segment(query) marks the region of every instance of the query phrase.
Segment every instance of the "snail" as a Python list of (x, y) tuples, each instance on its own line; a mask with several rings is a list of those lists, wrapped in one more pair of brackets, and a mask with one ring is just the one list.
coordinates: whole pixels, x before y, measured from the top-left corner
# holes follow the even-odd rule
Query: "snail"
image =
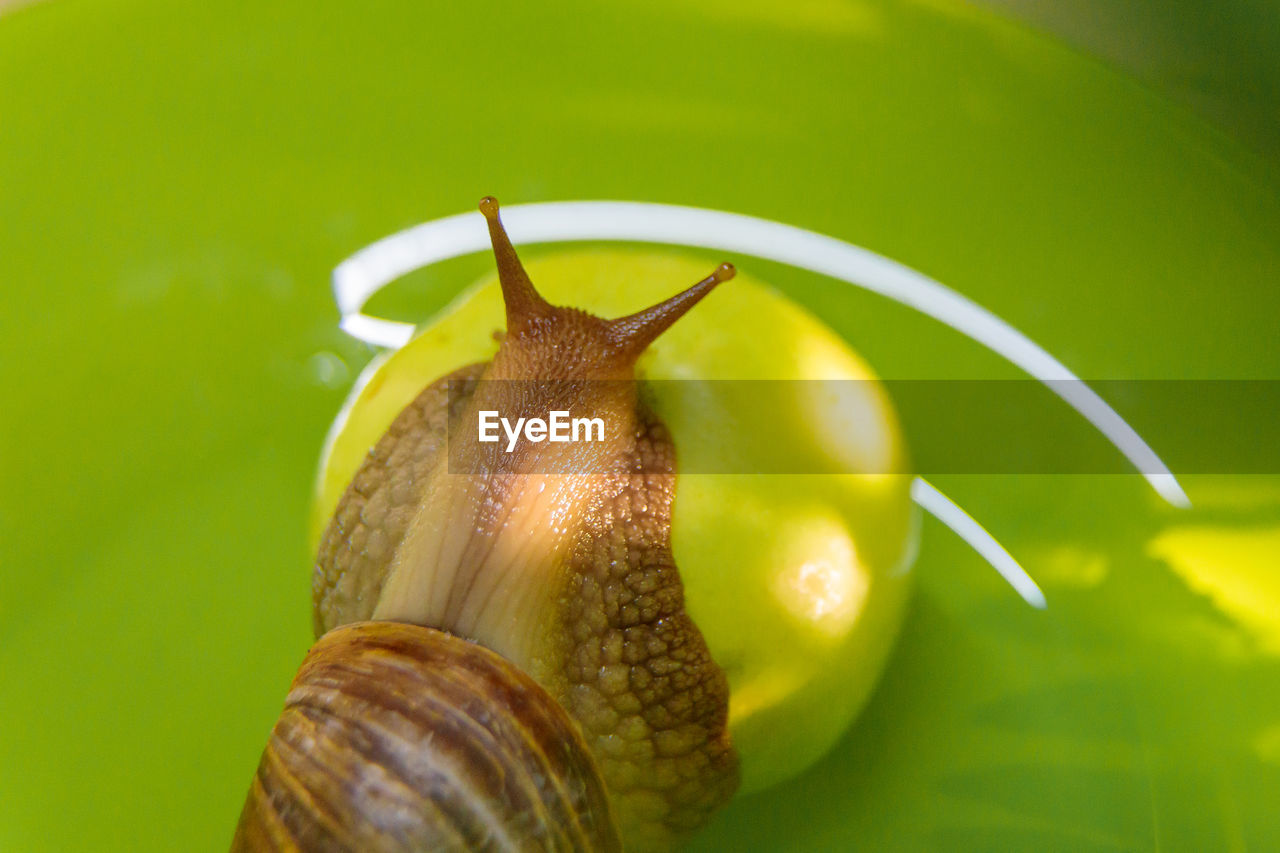
[[(1039, 589), (980, 526), (926, 481), (908, 476), (897, 418), (870, 369), (836, 335), (788, 299), (745, 278), (736, 283), (733, 303), (713, 301), (651, 348), (652, 341), (733, 270), (726, 265), (689, 290), (617, 322), (554, 306), (534, 289), (497, 217), (496, 201), (483, 201), (499, 277), (465, 293), (414, 336), (388, 333), (388, 323), (359, 314), (364, 298), (396, 276), (442, 256), (426, 230), (453, 232), (457, 216), (382, 240), (341, 264), (334, 283), (345, 331), (392, 348), (364, 370), (325, 442), (312, 519), (325, 519), (315, 586), (317, 643), (295, 681), (237, 828), (235, 849), (395, 849), (438, 848), (665, 849), (686, 837), (735, 790), (759, 791), (806, 770), (827, 751), (867, 699), (900, 626), (918, 529), (908, 496), (968, 541), (1034, 606), (1044, 607)], [(624, 555), (656, 545), (672, 586), (642, 586), (688, 606), (674, 616), (688, 645), (675, 662), (689, 668), (708, 714), (674, 733), (626, 723), (601, 695), (632, 709), (654, 678), (651, 665), (635, 671), (625, 638), (619, 668), (612, 640), (585, 654), (602, 628), (598, 604), (609, 600), (599, 545), (612, 536)], [(507, 458), (464, 438), (443, 455), (440, 436), (481, 409), (481, 401), (524, 410), (601, 407), (621, 417), (602, 447), (581, 452), (544, 445)], [(536, 269), (559, 301), (618, 308), (684, 262), (670, 256), (590, 250), (541, 258)], [(457, 578), (413, 571), (424, 551), (439, 563), (568, 567), (570, 593), (557, 599), (544, 632), (525, 605), (545, 606), (553, 595), (507, 584), (500, 569), (455, 596)], [(784, 380), (785, 390), (744, 395), (694, 382), (692, 393), (665, 379)], [(547, 478), (558, 467), (598, 478), (581, 490)], [(483, 341), (497, 322), (500, 292), (509, 326), (494, 352)], [(775, 457), (796, 449), (808, 474), (788, 474)], [(993, 333), (985, 342), (1023, 367), (1019, 349)], [(646, 774), (663, 759), (689, 757), (685, 772)], [(642, 493), (659, 478), (655, 501), (624, 499), (617, 483), (631, 479), (630, 498)], [(517, 533), (481, 554), (468, 543), (512, 531)], [(708, 445), (705, 426), (716, 418), (733, 425)], [(527, 396), (521, 388), (531, 377), (552, 377)], [(510, 605), (497, 620), (483, 617), (494, 602)], [(469, 235), (446, 251), (474, 251)], [(473, 642), (483, 634), (502, 654)], [(423, 393), (422, 377), (443, 375)], [(770, 474), (748, 473), (764, 459)], [(1095, 410), (1073, 402), (1095, 424)]]
[[(689, 836), (732, 796), (738, 784), (738, 760), (728, 728), (729, 682), (688, 613), (669, 537), (678, 453), (666, 428), (636, 391), (635, 362), (651, 342), (735, 271), (726, 263), (688, 289), (648, 309), (609, 321), (546, 301), (533, 286), (499, 219), (497, 201), (482, 199), (502, 289), (507, 326), (493, 360), (460, 368), (428, 385), (391, 425), (354, 475), (321, 538), (313, 581), (314, 624), (319, 640), (303, 662), (261, 761), (233, 840), (233, 849), (670, 849)], [(516, 416), (561, 411), (598, 415), (605, 425), (597, 442), (524, 442), (512, 452), (469, 429), (486, 410)]]

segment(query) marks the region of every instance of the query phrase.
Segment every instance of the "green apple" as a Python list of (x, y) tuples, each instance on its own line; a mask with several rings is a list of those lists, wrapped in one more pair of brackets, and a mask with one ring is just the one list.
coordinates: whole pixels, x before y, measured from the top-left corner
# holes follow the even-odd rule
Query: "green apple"
[[(870, 694), (898, 631), (909, 591), (916, 521), (906, 474), (845, 474), (841, 471), (905, 471), (905, 450), (892, 406), (869, 368), (830, 328), (776, 291), (740, 272), (661, 336), (637, 366), (648, 400), (672, 433), (679, 464), (672, 525), (672, 549), (686, 589), (687, 608), (730, 681), (730, 728), (741, 758), (744, 791), (760, 790), (801, 771), (822, 755), (848, 726)], [(504, 314), (496, 274), (471, 288), (421, 330), (408, 345), (377, 360), (365, 371), (330, 432), (318, 477), (312, 533), (316, 540), (356, 468), (396, 415), (427, 384), (460, 366), (492, 358)], [(613, 250), (559, 252), (525, 261), (530, 276), (548, 300), (612, 318), (654, 304), (705, 275), (714, 263), (665, 253)], [(782, 382), (670, 382), (688, 380), (794, 380)]]

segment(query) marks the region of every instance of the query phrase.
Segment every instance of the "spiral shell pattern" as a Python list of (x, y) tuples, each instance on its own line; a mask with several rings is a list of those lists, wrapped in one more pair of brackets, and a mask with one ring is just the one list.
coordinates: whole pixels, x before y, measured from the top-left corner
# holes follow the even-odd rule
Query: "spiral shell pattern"
[(329, 631), (314, 645), (297, 674), (257, 770), (232, 845), (232, 851), (399, 851), (403, 850), (610, 851), (622, 849), (600, 778), (576, 724), (540, 686), (498, 655), (478, 645), (430, 628), (391, 622), (361, 622)]

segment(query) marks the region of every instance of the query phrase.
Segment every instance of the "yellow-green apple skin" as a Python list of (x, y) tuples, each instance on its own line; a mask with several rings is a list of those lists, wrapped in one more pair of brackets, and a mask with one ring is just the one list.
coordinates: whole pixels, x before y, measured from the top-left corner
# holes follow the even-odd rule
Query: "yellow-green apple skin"
[[(871, 370), (844, 341), (812, 315), (740, 268), (738, 277), (717, 289), (655, 342), (637, 366), (642, 392), (671, 432), (679, 463), (672, 522), (673, 551), (685, 588), (688, 609), (730, 682), (730, 729), (740, 755), (744, 792), (762, 789), (805, 770), (843, 734), (873, 689), (900, 626), (909, 591), (918, 518), (910, 499), (905, 450), (892, 406)], [(318, 477), (311, 537), (316, 541), (358, 465), (400, 411), (427, 385), (456, 368), (493, 357), (504, 316), (496, 275), (472, 287), (423, 327), (405, 347), (379, 358), (365, 370), (329, 434)], [(548, 300), (606, 317), (622, 316), (656, 303), (705, 276), (715, 263), (667, 253), (580, 249), (525, 260), (530, 277)], [(661, 380), (791, 380), (772, 382), (678, 382)]]

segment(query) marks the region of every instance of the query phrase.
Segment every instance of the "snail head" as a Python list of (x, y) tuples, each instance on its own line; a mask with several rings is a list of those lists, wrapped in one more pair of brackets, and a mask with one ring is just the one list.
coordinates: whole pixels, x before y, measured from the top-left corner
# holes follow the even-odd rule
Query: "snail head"
[(479, 207), (487, 221), (505, 306), (507, 331), (499, 354), (495, 357), (491, 379), (512, 376), (536, 376), (546, 379), (630, 379), (636, 359), (653, 341), (719, 284), (733, 277), (736, 269), (727, 262), (687, 289), (649, 308), (615, 319), (602, 319), (575, 308), (551, 305), (537, 292), (519, 258), (500, 219), (498, 201), (490, 195), (481, 200)]

